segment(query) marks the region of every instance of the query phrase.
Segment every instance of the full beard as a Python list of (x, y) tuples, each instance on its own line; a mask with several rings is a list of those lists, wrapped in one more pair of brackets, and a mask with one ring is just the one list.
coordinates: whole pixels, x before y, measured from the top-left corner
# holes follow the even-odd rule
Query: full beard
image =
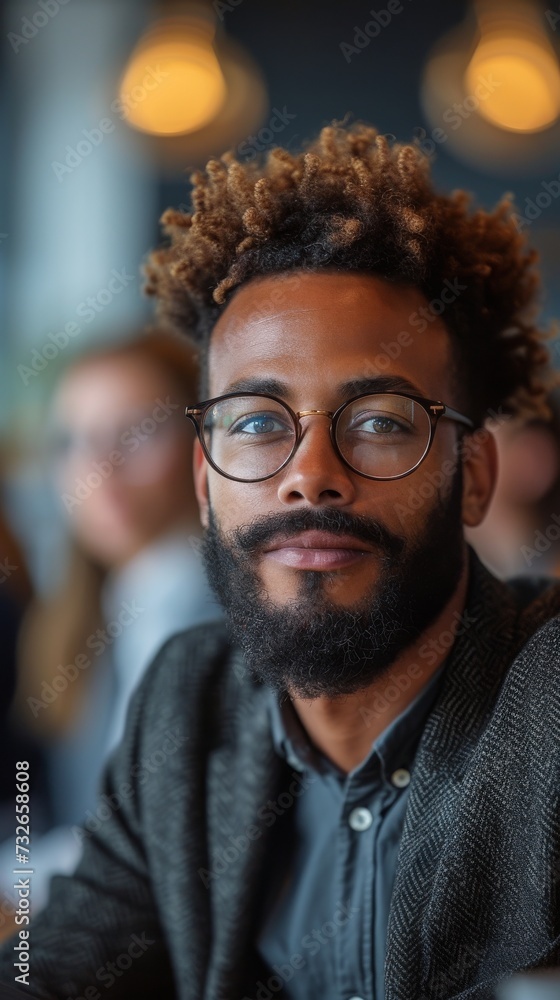
[[(241, 648), (251, 673), (273, 688), (301, 698), (340, 697), (370, 686), (434, 622), (453, 595), (461, 576), (464, 562), (464, 544), (461, 519), (462, 469), (460, 463), (447, 496), (439, 496), (424, 522), (421, 533), (409, 539), (395, 534), (375, 520), (327, 507), (301, 510), (259, 518), (233, 532), (230, 541), (222, 534), (211, 507), (202, 552), (209, 580), (224, 608), (231, 640)], [(297, 597), (279, 607), (270, 600), (252, 565), (259, 549), (279, 532), (294, 533), (309, 529), (351, 534), (373, 546), (381, 563), (380, 577), (360, 602), (351, 608), (337, 606), (325, 592), (326, 576), (335, 579), (337, 574), (309, 570), (301, 571)]]

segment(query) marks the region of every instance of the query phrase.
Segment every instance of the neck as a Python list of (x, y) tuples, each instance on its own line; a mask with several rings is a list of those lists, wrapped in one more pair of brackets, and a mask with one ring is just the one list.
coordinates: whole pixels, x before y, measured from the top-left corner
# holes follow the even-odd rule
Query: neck
[(293, 705), (309, 737), (318, 749), (346, 773), (358, 766), (368, 754), (373, 743), (395, 718), (401, 714), (427, 684), (448, 654), (461, 627), (460, 619), (465, 607), (468, 582), (468, 558), (455, 592), (438, 617), (422, 635), (398, 657), (384, 673), (367, 687), (352, 694), (337, 698), (321, 697), (309, 700), (294, 697)]

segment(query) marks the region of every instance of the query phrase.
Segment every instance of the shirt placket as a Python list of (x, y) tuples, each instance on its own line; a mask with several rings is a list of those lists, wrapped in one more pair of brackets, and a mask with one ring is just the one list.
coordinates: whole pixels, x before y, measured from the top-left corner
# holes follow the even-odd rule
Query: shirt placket
[(349, 775), (344, 782), (343, 798), (338, 829), (337, 898), (344, 908), (347, 919), (341, 926), (334, 942), (339, 981), (338, 988), (340, 1000), (374, 1000), (374, 941), (375, 849), (384, 810), (388, 803), (388, 791), (383, 785), (379, 758), (375, 755), (368, 763), (368, 776), (366, 781), (364, 774)]

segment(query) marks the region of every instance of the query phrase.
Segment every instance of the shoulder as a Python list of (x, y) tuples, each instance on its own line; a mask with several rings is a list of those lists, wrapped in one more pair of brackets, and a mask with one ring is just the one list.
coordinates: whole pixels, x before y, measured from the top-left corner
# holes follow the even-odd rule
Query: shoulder
[(515, 703), (522, 716), (526, 718), (527, 726), (539, 729), (544, 725), (549, 729), (553, 715), (555, 720), (554, 727), (557, 733), (560, 722), (560, 583), (556, 582), (542, 591), (538, 598), (527, 605), (519, 616), (516, 640), (514, 646), (514, 655), (503, 690), (504, 695)]
[(239, 655), (238, 651), (231, 645), (225, 624), (221, 619), (203, 623), (176, 633), (166, 640), (147, 669), (140, 686), (146, 698), (167, 700), (180, 694), (184, 697), (193, 697), (197, 691), (216, 680), (220, 680), (229, 670), (233, 660)]
[(231, 644), (224, 621), (218, 619), (180, 632), (169, 638), (161, 648), (148, 668), (131, 701), (127, 726), (129, 738), (135, 729), (142, 743), (156, 743), (168, 729), (187, 734), (193, 749), (209, 738), (218, 739), (224, 736), (225, 728), (235, 715), (238, 704), (251, 698), (255, 685), (246, 669), (240, 650)]
[(536, 596), (525, 605), (520, 615), (520, 633), (524, 636), (526, 644), (533, 648), (537, 644), (545, 650), (549, 650), (551, 643), (556, 646), (556, 654), (560, 652), (558, 645), (560, 633), (560, 580), (543, 580)]
[[(536, 623), (536, 627), (532, 629), (521, 651), (522, 655), (534, 657), (536, 667), (541, 665), (549, 667), (554, 666), (557, 671), (560, 666), (560, 606), (553, 616)], [(552, 675), (548, 674), (549, 680)]]
[[(186, 683), (195, 682), (201, 676), (216, 668), (232, 654), (232, 648), (228, 636), (225, 622), (220, 618), (202, 623), (175, 633), (166, 640), (155, 657), (147, 671), (146, 679), (153, 683), (162, 672), (169, 678), (179, 672)], [(187, 674), (186, 670), (187, 664), (189, 669)]]

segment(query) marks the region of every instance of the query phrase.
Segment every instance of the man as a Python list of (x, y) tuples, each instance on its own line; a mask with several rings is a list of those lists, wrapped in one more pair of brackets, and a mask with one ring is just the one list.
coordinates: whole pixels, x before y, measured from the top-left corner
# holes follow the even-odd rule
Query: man
[[(196, 489), (206, 533), (203, 551), (210, 576), (228, 614), (228, 628), (203, 626), (174, 638), (161, 651), (133, 701), (125, 737), (107, 768), (99, 810), (84, 835), (84, 856), (74, 877), (53, 879), (50, 906), (29, 929), (29, 988), (46, 997), (177, 996), (184, 1000), (264, 1000), (268, 997), (409, 1000), (492, 997), (495, 984), (516, 970), (560, 965), (560, 684), (560, 588), (543, 582), (529, 593), (494, 579), (464, 542), (463, 528), (482, 521), (496, 480), (496, 445), (482, 423), (542, 404), (547, 354), (531, 317), (537, 286), (531, 253), (525, 250), (506, 203), (492, 213), (470, 212), (465, 194), (435, 195), (422, 154), (412, 146), (390, 146), (372, 127), (326, 128), (306, 154), (273, 150), (260, 168), (225, 156), (194, 177), (193, 214), (166, 213), (171, 245), (151, 256), (148, 285), (169, 320), (199, 341), (202, 365), (201, 403), (188, 409), (200, 435), (195, 452)], [(3, 979), (13, 981), (14, 941), (4, 950)]]

